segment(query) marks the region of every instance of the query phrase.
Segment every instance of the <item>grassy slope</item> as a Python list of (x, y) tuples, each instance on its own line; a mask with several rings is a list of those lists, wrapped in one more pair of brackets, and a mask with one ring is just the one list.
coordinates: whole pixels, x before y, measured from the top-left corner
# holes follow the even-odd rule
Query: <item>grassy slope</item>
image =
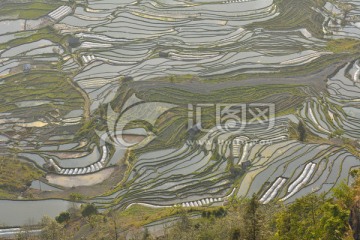
[(325, 18), (320, 14), (311, 9), (314, 7), (320, 7), (324, 5), (326, 1), (324, 0), (276, 0), (275, 3), (278, 7), (279, 15), (272, 19), (252, 24), (249, 26), (255, 28), (259, 27), (264, 28), (270, 30), (277, 30), (296, 29), (305, 28), (312, 33), (315, 37), (323, 37), (322, 24)]
[(33, 0), (33, 1), (26, 3), (17, 3), (13, 1), (8, 2), (1, 6), (0, 12), (0, 16), (4, 18), (10, 17), (8, 18), (15, 17), (25, 19), (36, 19), (44, 15), (45, 15), (58, 7), (62, 5), (60, 1), (51, 1), (37, 0)]
[[(281, 94), (288, 94), (289, 96), (284, 103), (284, 99), (274, 102), (284, 107), (279, 108), (277, 112), (280, 115), (294, 113), (296, 107), (306, 95), (300, 89), (301, 85), (266, 85), (228, 88), (207, 93), (200, 94), (174, 88), (155, 88), (138, 91), (136, 95), (143, 100), (151, 102), (169, 102), (180, 106), (165, 113), (159, 118), (155, 125), (155, 129), (151, 129), (159, 136), (157, 140), (151, 143), (146, 147), (140, 150), (142, 153), (158, 147), (163, 148), (174, 146), (182, 141), (186, 135), (188, 110), (187, 109), (188, 104), (205, 103), (242, 103), (265, 102), (269, 102), (272, 97)], [(204, 116), (205, 124), (213, 122), (215, 116), (210, 109), (205, 109)], [(115, 98), (112, 104), (115, 106), (120, 104), (119, 98)]]
[(19, 38), (16, 38), (8, 42), (0, 44), (0, 49), (5, 49), (10, 48), (27, 43), (29, 43), (37, 41), (42, 39), (46, 39), (51, 41), (54, 43), (63, 43), (64, 41), (64, 37), (58, 34), (49, 27), (46, 27), (35, 31), (31, 31), (30, 30), (29, 35), (21, 34), (22, 33), (17, 34)]
[(327, 44), (326, 49), (329, 51), (336, 53), (356, 53), (360, 52), (360, 41), (356, 39), (337, 39), (333, 40), (330, 40)]
[[(63, 75), (59, 75), (54, 71), (34, 72), (27, 75), (20, 73), (7, 78), (5, 78), (5, 82), (0, 90), (1, 100), (0, 107), (0, 111), (4, 112), (9, 111), (18, 110), (18, 107), (14, 103), (16, 102), (32, 100), (50, 100), (64, 101), (64, 104), (53, 104), (49, 105), (49, 110), (56, 108), (66, 111), (75, 109), (83, 103), (81, 98), (77, 92), (68, 84)], [(32, 88), (28, 89), (30, 85)]]
[(30, 185), (31, 181), (39, 178), (44, 175), (42, 172), (31, 165), (26, 163), (20, 162), (19, 160), (13, 159), (6, 157), (0, 157), (0, 198), (13, 198), (21, 192), (25, 190), (28, 185)]

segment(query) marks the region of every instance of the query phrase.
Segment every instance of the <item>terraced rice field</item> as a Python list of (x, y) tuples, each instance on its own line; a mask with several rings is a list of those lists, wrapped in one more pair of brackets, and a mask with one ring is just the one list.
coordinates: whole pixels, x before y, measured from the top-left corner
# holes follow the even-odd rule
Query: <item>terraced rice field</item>
[[(238, 196), (250, 196), (255, 193), (260, 189), (263, 194), (260, 200), (265, 204), (275, 198), (288, 203), (305, 193), (316, 192), (320, 193), (327, 192), (337, 183), (348, 179), (348, 173), (351, 169), (359, 166), (359, 160), (349, 152), (329, 145), (311, 144), (304, 144), (294, 141), (288, 141), (267, 147), (254, 154), (258, 157), (252, 159), (254, 168), (245, 175), (244, 180), (240, 186)], [(269, 155), (264, 154), (268, 148), (272, 148)]]
[[(115, 208), (124, 209), (136, 204), (154, 207), (197, 207), (222, 204), (234, 197), (249, 197), (256, 193), (263, 204), (277, 200), (289, 203), (310, 192), (327, 193), (341, 181), (351, 182), (350, 171), (359, 167), (360, 111), (360, 63), (354, 53), (340, 54), (328, 47), (328, 39), (348, 37), (359, 38), (358, 3), (349, 1), (305, 1), (300, 12), (288, 6), (298, 5), (292, 0), (281, 1), (265, 0), (204, 1), (145, 0), (141, 1), (89, 0), (83, 3), (66, 1), (46, 4), (40, 3), (4, 2), (5, 9), (20, 9), (0, 18), (0, 147), (4, 155), (13, 156), (32, 163), (47, 174), (47, 178), (34, 181), (30, 188), (56, 193), (63, 198), (72, 181), (94, 177), (97, 183), (111, 179), (110, 183), (104, 183), (104, 191), (92, 195), (87, 201), (95, 203), (100, 209)], [(224, 131), (213, 124), (214, 115), (211, 109), (204, 110), (203, 124), (208, 131), (200, 131), (202, 125), (188, 127), (190, 112), (202, 104), (214, 105), (231, 103), (248, 104), (272, 103), (276, 108), (269, 118), (248, 122), (246, 118), (232, 126), (233, 131)], [(317, 140), (300, 142), (290, 133), (301, 120), (309, 136)], [(25, 6), (34, 10), (30, 17)], [(126, 166), (122, 173), (117, 172), (122, 166)], [(332, 144), (337, 139), (344, 144)]]
[(324, 138), (336, 135), (341, 135), (351, 139), (358, 140), (360, 136), (359, 128), (360, 126), (360, 117), (359, 113), (360, 109), (358, 105), (360, 93), (360, 85), (358, 82), (358, 59), (352, 62), (347, 64), (333, 75), (327, 82), (327, 93), (320, 97), (310, 99), (300, 111), (300, 115), (304, 120), (312, 133)]
[(359, 38), (360, 28), (360, 17), (359, 19), (360, 3), (357, 1), (347, 1), (340, 0), (342, 1), (336, 1), (336, 4), (331, 3), (327, 2), (321, 12), (324, 16), (325, 19), (323, 23), (324, 32), (330, 37), (337, 38), (350, 37), (355, 38)]

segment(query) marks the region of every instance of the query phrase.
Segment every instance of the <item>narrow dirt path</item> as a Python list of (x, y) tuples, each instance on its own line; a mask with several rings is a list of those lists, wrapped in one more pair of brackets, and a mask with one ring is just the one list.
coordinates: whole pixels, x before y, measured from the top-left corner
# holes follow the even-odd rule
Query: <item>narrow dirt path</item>
[(71, 80), (71, 78), (66, 78), (67, 81), (74, 89), (80, 93), (84, 100), (84, 105), (83, 109), (84, 111), (83, 116), (85, 121), (88, 121), (90, 118), (90, 108), (91, 102), (88, 95), (87, 94), (79, 85)]

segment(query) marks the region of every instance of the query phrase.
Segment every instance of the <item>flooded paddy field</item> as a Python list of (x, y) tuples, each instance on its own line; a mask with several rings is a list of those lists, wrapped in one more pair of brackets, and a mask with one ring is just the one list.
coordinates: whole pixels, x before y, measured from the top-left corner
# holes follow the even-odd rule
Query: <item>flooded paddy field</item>
[(358, 1), (338, 1), (334, 3), (327, 2), (324, 7), (321, 11), (325, 18), (323, 23), (324, 31), (329, 38), (345, 38), (343, 37), (359, 38), (360, 28), (360, 20), (359, 15), (360, 9), (360, 5)]
[[(359, 38), (357, 19), (358, 3), (346, 1), (340, 10), (334, 2), (320, 4), (307, 1), (300, 12), (289, 6), (295, 1), (252, 0), (226, 1), (138, 1), (90, 0), (86, 2), (74, 1), (53, 2), (47, 5), (16, 2), (4, 2), (5, 9), (16, 9), (0, 18), (0, 145), (2, 155), (15, 157), (34, 166), (44, 172), (44, 177), (33, 181), (30, 188), (37, 191), (35, 196), (22, 194), (26, 201), (1, 200), (14, 218), (6, 221), (0, 217), (0, 225), (24, 225), (10, 209), (16, 206), (34, 211), (44, 205), (43, 211), (32, 216), (37, 222), (43, 214), (54, 216), (67, 209), (69, 203), (64, 200), (40, 200), (45, 197), (69, 199), (70, 189), (82, 191), (87, 187), (95, 189), (85, 201), (93, 203), (100, 209), (125, 209), (136, 204), (153, 207), (181, 206), (187, 208), (223, 204), (233, 197), (248, 197), (256, 193), (263, 204), (278, 200), (288, 203), (311, 192), (329, 193), (333, 187), (342, 181), (351, 182), (350, 171), (359, 167), (360, 109), (359, 61), (355, 52), (340, 52), (328, 47), (329, 39), (346, 37)], [(210, 109), (204, 110), (203, 125), (188, 127), (190, 111), (199, 105), (234, 104), (271, 104), (275, 106), (274, 113), (268, 119), (243, 126), (242, 122), (233, 126), (237, 131), (224, 131), (213, 125), (214, 116)], [(318, 141), (299, 141), (291, 131), (301, 120), (304, 124), (309, 135)], [(340, 139), (353, 145), (351, 149), (345, 144), (331, 144), (331, 140)], [(21, 219), (26, 219), (34, 213), (28, 212)], [(349, 3), (352, 9), (343, 9)], [(209, 131), (200, 131), (203, 126)]]
[[(20, 201), (0, 200), (1, 204), (1, 208), (2, 216), (7, 216), (1, 219), (1, 224), (7, 226), (20, 226), (28, 224), (35, 224), (40, 221), (43, 216), (46, 215), (52, 217), (57, 216), (61, 211), (65, 211), (67, 209), (71, 206), (70, 202), (64, 200), (48, 199), (50, 200), (32, 201)], [(18, 217), (21, 216), (21, 218)]]

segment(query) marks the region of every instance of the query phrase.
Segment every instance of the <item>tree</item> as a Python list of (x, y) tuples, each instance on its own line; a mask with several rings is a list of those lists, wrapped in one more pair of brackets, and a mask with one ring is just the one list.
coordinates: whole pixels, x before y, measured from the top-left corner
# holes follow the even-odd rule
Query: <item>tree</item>
[(78, 193), (71, 193), (69, 196), (69, 200), (71, 201), (70, 205), (68, 209), (68, 211), (70, 214), (70, 218), (75, 218), (80, 217), (80, 214), (78, 202), (84, 199), (85, 198), (82, 194)]
[[(94, 214), (92, 215), (91, 215), (87, 217), (87, 221), (90, 227), (94, 229), (94, 228), (99, 227), (102, 225), (100, 224), (104, 222), (104, 217), (101, 215)], [(98, 232), (97, 230), (96, 232)]]
[(69, 196), (70, 201), (79, 201), (84, 199), (84, 196), (82, 194), (78, 193), (71, 193)]
[(322, 196), (320, 197), (314, 194), (311, 194), (304, 197), (298, 199), (292, 204), (282, 211), (276, 216), (276, 223), (277, 231), (275, 239), (283, 240), (302, 239), (318, 239), (318, 229), (319, 211), (317, 211), (323, 202), (324, 200)]
[(41, 224), (43, 227), (40, 235), (40, 239), (47, 240), (51, 239), (52, 240), (63, 240), (64, 238), (64, 233), (62, 230), (62, 226), (54, 220), (49, 217), (46, 216), (41, 220)]
[(114, 239), (117, 240), (118, 240), (119, 236), (119, 232), (118, 234), (119, 231), (118, 226), (115, 215), (115, 212), (112, 208), (111, 211), (110, 210), (109, 215), (113, 223)]
[(234, 229), (232, 232), (231, 236), (231, 240), (240, 240), (241, 238), (241, 234), (240, 229)]
[(345, 181), (342, 181), (340, 184), (333, 188), (332, 193), (333, 191), (333, 196), (334, 196), (338, 204), (344, 208), (349, 209), (354, 205), (355, 193), (353, 189), (348, 185), (347, 185)]
[(303, 240), (314, 239), (338, 240), (343, 239), (345, 234), (349, 229), (348, 224), (349, 214), (350, 214), (349, 210), (342, 208), (340, 204), (333, 199), (325, 199), (324, 195), (311, 194), (298, 199), (292, 204), (276, 215), (276, 225), (277, 231), (274, 239), (282, 240), (303, 239)]
[(151, 236), (149, 232), (148, 228), (145, 227), (143, 234), (143, 238), (142, 236), (143, 240), (145, 240), (151, 239)]
[(81, 212), (81, 213), (83, 217), (91, 217), (89, 216), (94, 215), (98, 213), (96, 206), (93, 204), (86, 204), (83, 208)]
[(320, 208), (323, 213), (320, 222), (320, 226), (322, 239), (333, 240), (341, 240), (345, 234), (348, 230), (348, 221), (350, 212), (346, 209), (342, 209), (339, 205), (328, 201)]
[(249, 240), (256, 240), (260, 239), (260, 234), (261, 222), (261, 218), (259, 210), (260, 204), (256, 195), (253, 195), (249, 202), (246, 205), (244, 218), (245, 230), (246, 239)]
[(67, 39), (69, 47), (74, 48), (79, 47), (81, 44), (81, 42), (79, 38), (71, 36), (72, 37), (70, 37)]
[(244, 175), (244, 170), (239, 166), (230, 166), (229, 172), (230, 170), (231, 177), (235, 178), (241, 176), (243, 173)]
[(299, 135), (299, 141), (303, 142), (304, 140), (305, 142), (306, 136), (306, 130), (303, 122), (301, 120), (298, 125), (298, 128), (297, 128)]
[(68, 222), (70, 219), (70, 213), (68, 212), (63, 212), (59, 214), (60, 215), (56, 217), (55, 219), (58, 223), (62, 224), (60, 223)]

